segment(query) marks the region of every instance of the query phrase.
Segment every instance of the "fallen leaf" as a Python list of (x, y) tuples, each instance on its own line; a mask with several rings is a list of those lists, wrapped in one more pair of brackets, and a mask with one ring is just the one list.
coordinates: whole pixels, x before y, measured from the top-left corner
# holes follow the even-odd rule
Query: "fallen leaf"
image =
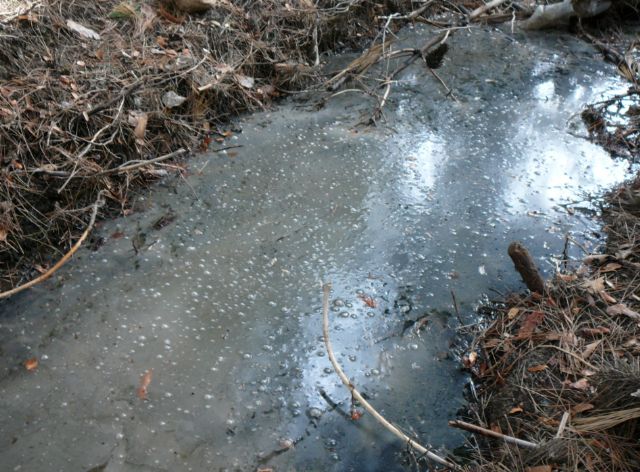
[(235, 74), (235, 77), (239, 85), (240, 85), (244, 88), (248, 89), (252, 89), (254, 87), (255, 83), (255, 79), (252, 77), (247, 76), (240, 74)]
[(527, 371), (533, 373), (540, 372), (548, 368), (549, 367), (545, 364), (541, 364), (539, 365), (538, 365), (527, 368)]
[(560, 338), (560, 341), (566, 346), (574, 346), (577, 344), (578, 340), (576, 336), (573, 332), (563, 332)]
[(585, 390), (590, 387), (588, 380), (589, 379), (583, 378), (575, 382), (571, 382), (567, 385), (571, 388), (577, 389), (580, 390)]
[(497, 433), (502, 434), (502, 430), (499, 424), (497, 423), (492, 423), (490, 427), (491, 431), (493, 431)]
[(358, 296), (365, 304), (367, 306), (370, 308), (376, 308), (376, 303), (374, 299), (370, 296), (363, 294), (359, 294)]
[(211, 143), (213, 139), (209, 136), (205, 136), (201, 142), (199, 147), (200, 151), (205, 152), (208, 150)]
[(510, 309), (509, 310), (507, 314), (508, 319), (511, 320), (515, 318), (518, 314), (520, 310), (519, 308), (514, 307)]
[(587, 345), (581, 355), (581, 357), (585, 360), (587, 360), (595, 351), (601, 342), (601, 340), (597, 340)]
[(583, 336), (595, 336), (610, 333), (610, 329), (606, 327), (597, 327), (595, 328), (584, 328), (580, 330), (580, 334)]
[(599, 293), (601, 297), (605, 302), (613, 304), (617, 303), (617, 300), (606, 292), (604, 290), (600, 292)]
[(115, 240), (117, 240), (122, 238), (125, 236), (124, 232), (120, 231), (115, 231), (115, 232), (111, 234), (111, 238)]
[(601, 267), (600, 267), (599, 271), (602, 273), (612, 272), (616, 271), (621, 268), (622, 268), (622, 265), (616, 262), (610, 262)]
[(571, 413), (575, 415), (576, 414), (593, 409), (595, 405), (588, 403), (581, 403), (576, 405), (571, 408)]
[(624, 315), (630, 317), (636, 321), (640, 321), (640, 314), (635, 311), (630, 309), (624, 304), (617, 304), (611, 306), (607, 308), (606, 313), (612, 316), (615, 315)]
[(99, 34), (93, 30), (82, 25), (70, 19), (69, 18), (66, 22), (67, 27), (78, 34), (82, 37), (89, 39), (100, 40), (101, 38)]
[(633, 337), (624, 342), (623, 347), (630, 348), (638, 346), (640, 343), (637, 337)]
[(601, 254), (594, 254), (586, 256), (582, 261), (586, 264), (600, 263), (604, 261), (609, 258), (609, 255)]
[(29, 371), (33, 371), (38, 367), (39, 363), (37, 357), (32, 357), (34, 358), (27, 359), (23, 364), (26, 370)]
[(575, 274), (557, 274), (556, 277), (560, 280), (564, 282), (572, 282), (576, 280), (577, 279), (577, 275)]
[(473, 351), (469, 353), (464, 355), (462, 359), (462, 362), (465, 368), (471, 368), (476, 363), (477, 359), (477, 352)]
[(183, 104), (187, 99), (187, 98), (177, 94), (173, 91), (167, 91), (162, 97), (162, 101), (164, 105), (168, 108), (172, 108), (177, 107)]
[(523, 410), (522, 408), (518, 406), (519, 407), (513, 407), (509, 412), (509, 414), (514, 414), (518, 413), (523, 412)]
[(552, 472), (552, 466), (550, 465), (540, 465), (538, 466), (526, 467), (524, 472)]
[(592, 280), (585, 280), (582, 285), (588, 292), (593, 294), (597, 294), (605, 290), (604, 277), (600, 277)]
[(139, 386), (137, 390), (137, 396), (142, 400), (147, 400), (147, 388), (151, 382), (153, 373), (153, 369), (148, 369), (141, 377)]
[(147, 113), (141, 113), (138, 117), (136, 127), (135, 125), (134, 134), (136, 139), (143, 143), (148, 120), (148, 116)]
[(517, 339), (525, 339), (530, 338), (537, 326), (543, 321), (544, 317), (544, 313), (536, 311), (527, 315), (523, 321), (518, 332)]

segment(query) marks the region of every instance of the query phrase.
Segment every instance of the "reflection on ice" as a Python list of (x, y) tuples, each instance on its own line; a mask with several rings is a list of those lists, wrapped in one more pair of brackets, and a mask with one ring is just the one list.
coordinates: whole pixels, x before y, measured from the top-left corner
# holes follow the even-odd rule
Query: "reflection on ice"
[[(128, 218), (104, 224), (101, 231), (107, 242), (98, 252), (85, 251), (53, 281), (4, 304), (0, 316), (0, 346), (6, 366), (0, 375), (0, 455), (7, 470), (86, 470), (104, 466), (108, 470), (254, 470), (261, 465), (283, 470), (403, 470), (402, 446), (366, 415), (356, 422), (348, 418), (352, 400), (327, 362), (321, 332), (321, 281), (332, 281), (331, 337), (338, 360), (362, 392), (393, 422), (433, 446), (456, 447), (462, 438), (446, 424), (461, 405), (465, 378), (449, 351), (456, 338), (450, 293), (454, 292), (464, 318), (471, 319), (477, 298), (493, 289), (521, 288), (504, 250), (512, 239), (525, 239), (545, 270), (552, 269), (552, 256), (561, 252), (565, 233), (592, 227), (587, 213), (568, 214), (559, 204), (596, 192), (622, 178), (626, 168), (589, 143), (566, 133), (566, 122), (595, 91), (611, 87), (580, 42), (562, 46), (574, 52), (550, 56), (549, 36), (523, 41), (481, 30), (459, 31), (441, 73), (455, 90), (457, 101), (444, 97), (439, 86), (418, 69), (406, 71), (413, 80), (399, 84), (387, 111), (389, 129), (350, 130), (364, 108), (359, 98), (342, 95), (320, 112), (305, 112), (291, 105), (247, 119), (233, 142), (241, 146), (234, 155), (220, 153), (193, 159), (187, 185), (170, 179), (138, 202), (143, 210)], [(41, 359), (37, 372), (26, 373), (16, 366), (30, 356)], [(144, 401), (135, 394), (142, 375), (153, 370)], [(407, 33), (406, 42), (421, 42), (421, 30)], [(156, 221), (173, 214), (176, 220), (158, 229)], [(568, 60), (575, 75), (569, 76), (563, 66)]]

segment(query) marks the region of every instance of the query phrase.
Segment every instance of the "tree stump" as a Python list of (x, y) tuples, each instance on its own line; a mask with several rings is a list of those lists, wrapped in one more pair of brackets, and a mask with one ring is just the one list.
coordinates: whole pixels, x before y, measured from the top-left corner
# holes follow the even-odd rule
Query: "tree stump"
[(509, 246), (508, 253), (514, 263), (516, 269), (521, 276), (528, 289), (533, 292), (543, 294), (545, 290), (545, 283), (527, 249), (519, 242), (512, 242)]

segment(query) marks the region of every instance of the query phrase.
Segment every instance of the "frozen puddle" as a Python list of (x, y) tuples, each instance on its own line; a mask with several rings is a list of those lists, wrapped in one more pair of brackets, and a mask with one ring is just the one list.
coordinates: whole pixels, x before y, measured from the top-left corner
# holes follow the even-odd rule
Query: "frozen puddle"
[[(512, 239), (523, 239), (546, 271), (553, 270), (553, 255), (561, 254), (566, 232), (578, 234), (592, 227), (585, 197), (624, 178), (626, 168), (595, 146), (567, 133), (567, 120), (593, 97), (616, 86), (592, 50), (569, 38), (549, 39), (549, 35), (515, 40), (500, 32), (458, 32), (440, 74), (455, 91), (458, 102), (444, 98), (440, 86), (421, 68), (410, 69), (385, 110), (388, 127), (367, 129), (353, 127), (370, 109), (359, 96), (343, 94), (318, 113), (291, 105), (246, 119), (232, 143), (243, 147), (189, 161), (190, 177), (162, 184), (136, 203), (134, 216), (104, 224), (98, 232), (107, 242), (97, 251), (84, 250), (51, 281), (0, 305), (0, 408), (0, 458), (4, 471), (157, 471), (252, 470), (264, 466), (280, 470), (410, 470), (402, 461), (404, 447), (366, 415), (356, 422), (347, 418), (351, 400), (330, 367), (321, 338), (321, 281), (333, 281), (331, 340), (345, 371), (383, 414), (424, 443), (453, 449), (463, 437), (446, 426), (461, 405), (465, 378), (447, 352), (456, 334), (450, 291), (454, 290), (464, 318), (472, 320), (474, 304), (484, 292), (521, 287), (505, 251)], [(135, 395), (141, 374), (153, 368), (147, 402)], [(27, 373), (20, 363), (31, 356), (41, 360), (37, 371)], [(428, 321), (418, 333), (410, 322), (426, 314)], [(409, 32), (411, 44), (424, 42), (425, 33)]]

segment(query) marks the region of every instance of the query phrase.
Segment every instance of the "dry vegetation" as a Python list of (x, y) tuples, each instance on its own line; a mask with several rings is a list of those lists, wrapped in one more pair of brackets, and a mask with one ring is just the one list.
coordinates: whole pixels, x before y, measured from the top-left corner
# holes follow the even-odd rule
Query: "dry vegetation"
[(475, 335), (472, 347), (465, 359), (476, 382), (476, 399), (469, 412), (472, 422), (490, 430), (534, 443), (532, 448), (478, 435), (474, 436), (476, 470), (499, 471), (525, 470), (530, 472), (573, 471), (640, 471), (640, 232), (640, 178), (609, 194), (605, 217), (608, 240), (605, 252), (586, 256), (583, 266), (575, 271), (559, 274), (549, 284), (544, 296), (534, 293), (525, 297), (514, 296), (502, 307), (494, 310), (492, 321)]
[(353, 45), (376, 32), (375, 15), (385, 13), (385, 8), (362, 1), (298, 1), (219, 1), (206, 13), (190, 15), (174, 7), (173, 2), (137, 1), (51, 1), (30, 9), (0, 26), (0, 272), (4, 285), (16, 286), (25, 274), (24, 267), (44, 269), (47, 263), (37, 257), (64, 252), (84, 229), (99, 192), (104, 191), (110, 212), (130, 213), (130, 190), (170, 172), (185, 170), (174, 159), (190, 150), (206, 149), (209, 143), (221, 145), (226, 135), (220, 125), (239, 113), (266, 107), (273, 99), (303, 86), (316, 76), (320, 53)]

